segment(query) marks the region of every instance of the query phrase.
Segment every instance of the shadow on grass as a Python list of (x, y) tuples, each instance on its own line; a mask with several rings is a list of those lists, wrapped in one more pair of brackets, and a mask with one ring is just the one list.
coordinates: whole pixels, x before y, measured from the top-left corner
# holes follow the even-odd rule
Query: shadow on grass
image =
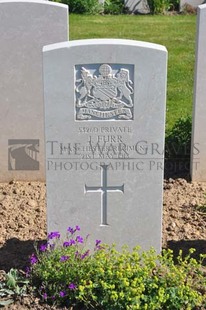
[[(35, 242), (36, 241), (32, 240), (23, 241), (16, 238), (14, 238), (7, 240), (7, 241), (0, 250), (0, 270), (4, 270), (7, 272), (12, 268), (14, 268), (24, 270), (29, 264), (29, 258), (31, 254), (35, 252), (35, 248), (34, 247)], [(44, 242), (44, 240), (43, 240), (36, 242), (37, 245)]]
[[(177, 258), (179, 254), (179, 251), (182, 250), (183, 256), (184, 257), (189, 253), (189, 249), (193, 248), (196, 251), (190, 256), (198, 260), (200, 259), (200, 255), (202, 254), (206, 255), (206, 240), (184, 240), (176, 241), (170, 240), (172, 241), (168, 241), (167, 246), (169, 249), (173, 250), (174, 256), (174, 258)], [(206, 259), (204, 259), (202, 263), (203, 263), (204, 266), (206, 266)]]

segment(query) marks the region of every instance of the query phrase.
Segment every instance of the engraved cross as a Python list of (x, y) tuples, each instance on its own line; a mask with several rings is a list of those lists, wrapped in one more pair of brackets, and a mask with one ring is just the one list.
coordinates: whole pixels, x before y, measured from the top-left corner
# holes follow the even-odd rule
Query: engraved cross
[(108, 186), (107, 183), (107, 171), (108, 165), (100, 165), (102, 169), (101, 174), (101, 185), (99, 186), (89, 186), (85, 185), (85, 192), (100, 192), (101, 194), (101, 225), (108, 225), (107, 220), (107, 192), (120, 192), (124, 193), (124, 184), (120, 186)]

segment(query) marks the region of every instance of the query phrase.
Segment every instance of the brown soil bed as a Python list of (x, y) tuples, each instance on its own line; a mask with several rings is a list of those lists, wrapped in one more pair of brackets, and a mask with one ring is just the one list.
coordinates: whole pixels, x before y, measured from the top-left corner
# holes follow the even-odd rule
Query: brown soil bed
[[(0, 184), (0, 267), (0, 275), (12, 268), (17, 268), (23, 270), (28, 264), (28, 258), (34, 251), (34, 241), (41, 241), (46, 239), (46, 225), (45, 184), (37, 182), (11, 182), (8, 184)], [(204, 208), (197, 208), (206, 204), (206, 184), (202, 183), (190, 183), (183, 179), (170, 179), (164, 182), (163, 226), (163, 247), (173, 249), (174, 253), (178, 253), (181, 248), (185, 254), (191, 247), (196, 249), (195, 258), (201, 253), (206, 253), (206, 231), (205, 226), (206, 216), (206, 212)], [(7, 309), (35, 309), (58, 309), (41, 304), (40, 300), (32, 295), (20, 299), (14, 304), (9, 306)]]

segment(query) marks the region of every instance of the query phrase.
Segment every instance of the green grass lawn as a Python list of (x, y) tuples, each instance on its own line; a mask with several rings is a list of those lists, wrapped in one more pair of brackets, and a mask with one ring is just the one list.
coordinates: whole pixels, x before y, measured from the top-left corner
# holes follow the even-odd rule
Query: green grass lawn
[(195, 50), (196, 16), (192, 15), (157, 16), (144, 16), (130, 15), (110, 16), (108, 15), (104, 16), (94, 15), (96, 16), (82, 15), (70, 15), (70, 40), (94, 38), (120, 38), (131, 39), (150, 42), (165, 45), (169, 53), (168, 68), (167, 115), (167, 130), (172, 127), (177, 119), (183, 116), (191, 115), (192, 111), (193, 89), (194, 72)]

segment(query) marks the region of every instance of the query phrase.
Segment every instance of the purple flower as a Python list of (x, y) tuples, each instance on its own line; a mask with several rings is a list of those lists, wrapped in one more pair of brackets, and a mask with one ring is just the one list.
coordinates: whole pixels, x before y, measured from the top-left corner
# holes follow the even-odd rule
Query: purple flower
[(79, 252), (77, 250), (75, 253), (75, 257), (76, 259), (79, 255)]
[(79, 243), (83, 243), (83, 238), (81, 236), (77, 236), (76, 239), (77, 242)]
[(37, 256), (36, 258), (35, 254), (32, 254), (30, 258), (30, 263), (33, 265), (37, 263), (38, 261)]
[(89, 255), (89, 250), (87, 250), (81, 257), (81, 259), (83, 259)]
[(53, 232), (52, 232), (48, 234), (48, 239), (60, 238), (60, 233), (57, 231)]
[(26, 267), (25, 271), (25, 275), (27, 278), (30, 277), (30, 273), (31, 271), (30, 267)]
[(96, 240), (96, 242), (94, 250), (99, 250), (103, 248), (100, 244), (101, 242), (101, 240)]
[(76, 243), (74, 239), (70, 239), (69, 244), (70, 242), (70, 246)]
[(80, 227), (77, 225), (76, 225), (74, 230), (72, 227), (68, 227), (67, 231), (71, 233), (72, 234), (73, 234), (77, 231), (80, 231)]
[(96, 240), (96, 242), (95, 246), (98, 246), (101, 242), (101, 240)]
[(69, 256), (64, 256), (64, 255), (60, 257), (60, 262), (63, 262), (68, 260), (69, 258)]
[(76, 285), (74, 283), (70, 283), (68, 287), (71, 291), (72, 290), (76, 289)]
[(71, 239), (69, 241), (65, 241), (63, 244), (64, 247), (68, 247), (74, 244), (75, 244), (75, 240)]
[(46, 300), (47, 298), (47, 293), (43, 293), (42, 297), (44, 297), (42, 298)]
[(41, 252), (45, 252), (47, 250), (47, 246), (49, 245), (46, 244), (42, 244), (39, 248), (39, 249)]
[(68, 227), (67, 231), (71, 233), (72, 234), (74, 234), (75, 230), (71, 227)]
[(67, 247), (70, 246), (70, 242), (66, 241), (63, 243), (63, 247)]
[(60, 291), (59, 295), (61, 296), (59, 297), (63, 297), (61, 298), (65, 297), (66, 294), (65, 291)]

